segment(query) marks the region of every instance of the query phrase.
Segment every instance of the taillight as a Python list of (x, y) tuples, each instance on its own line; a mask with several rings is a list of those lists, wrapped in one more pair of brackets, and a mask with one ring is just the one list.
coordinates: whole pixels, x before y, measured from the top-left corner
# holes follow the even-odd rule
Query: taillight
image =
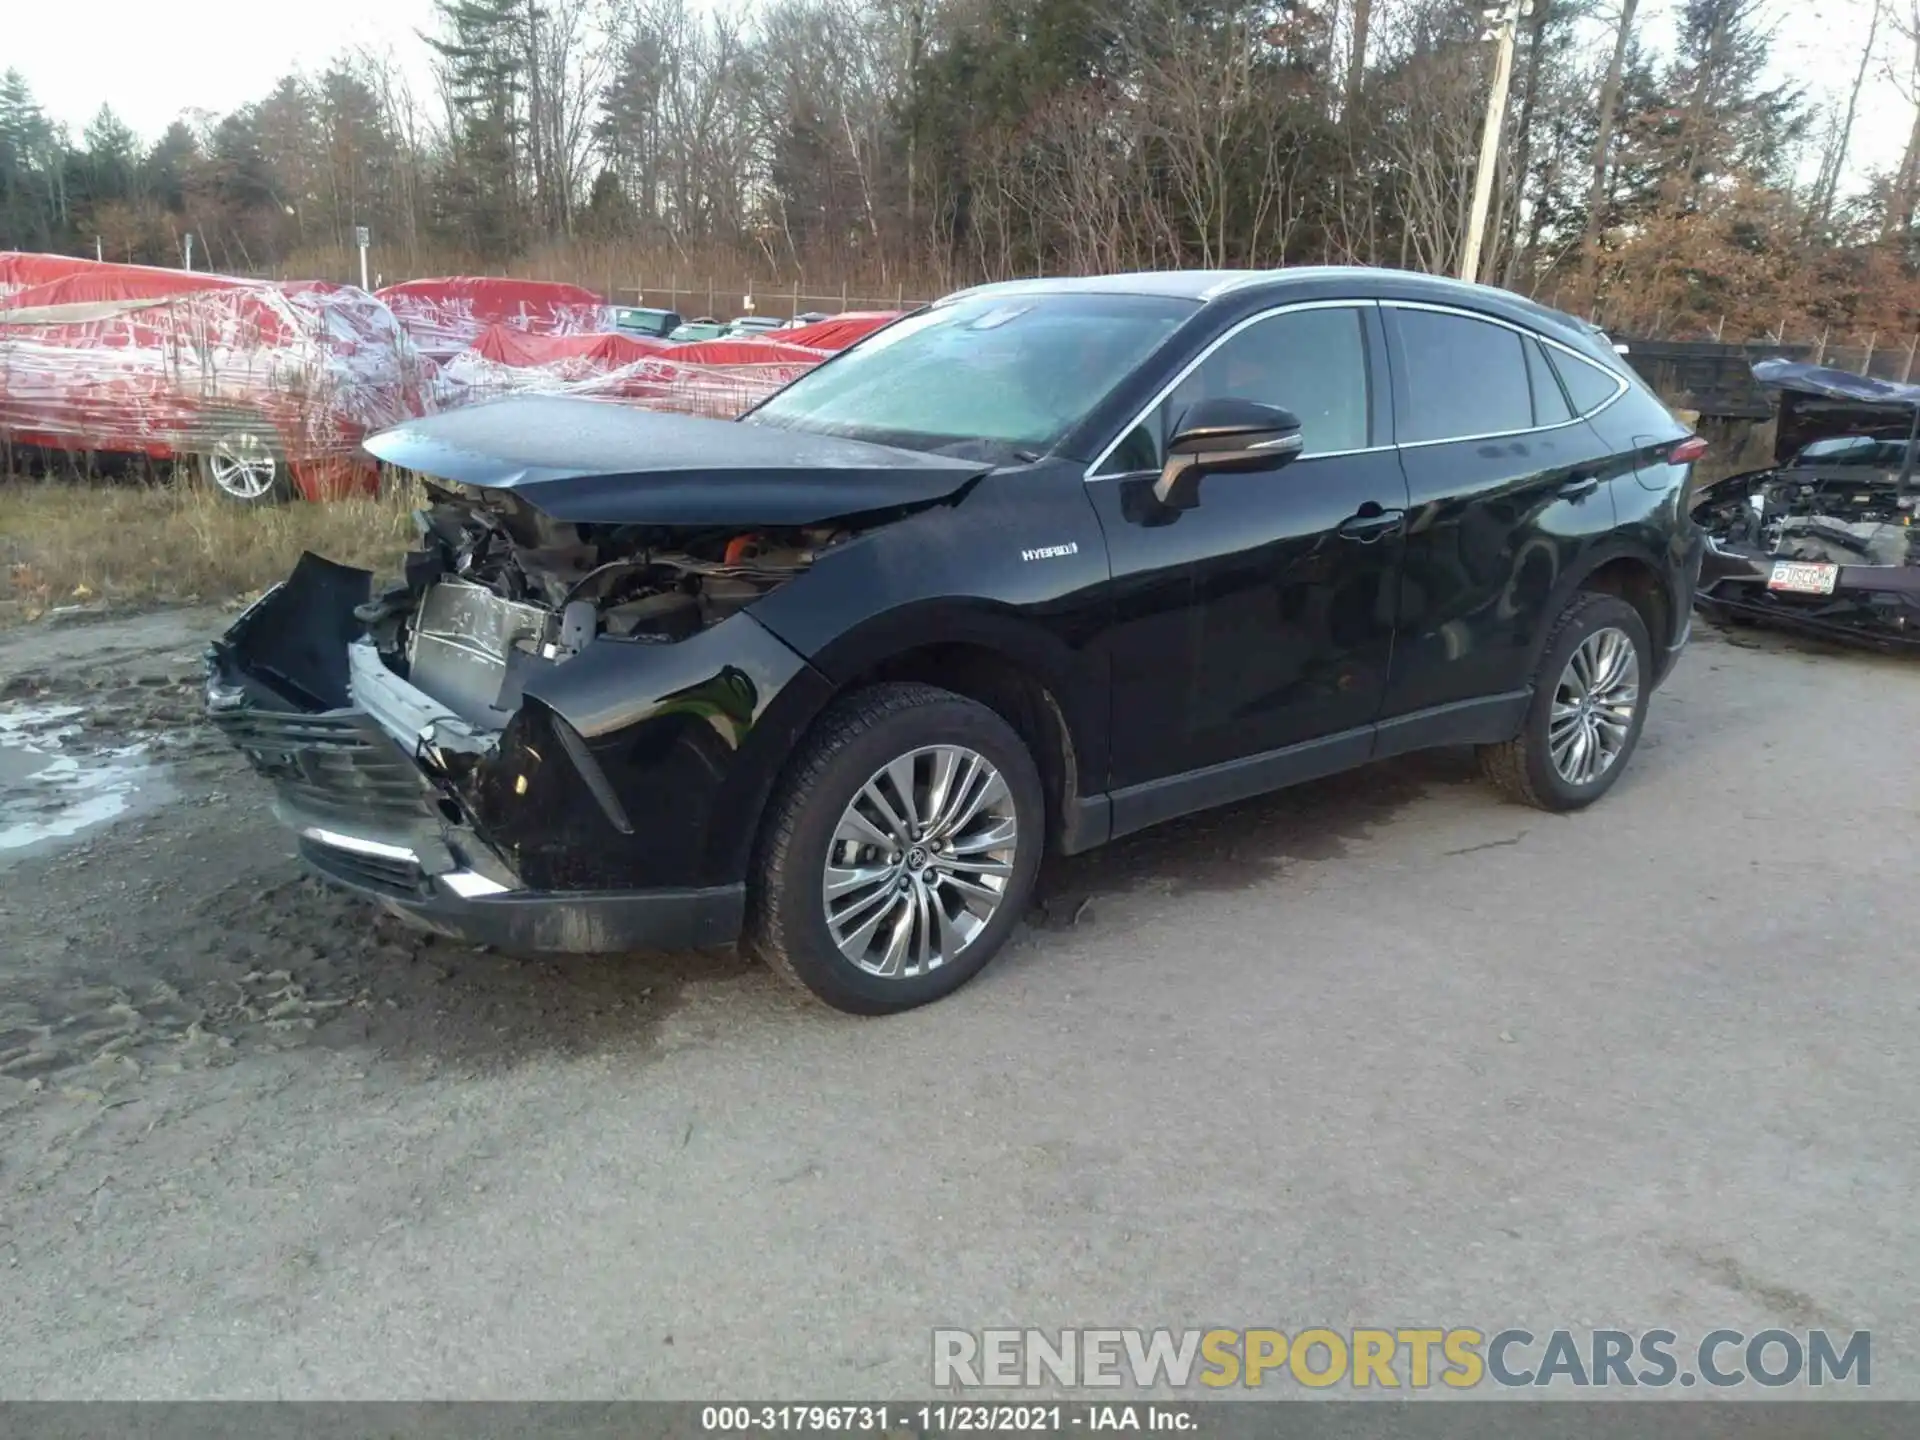
[(1668, 455), (1668, 462), (1672, 464), (1688, 464), (1699, 460), (1706, 455), (1710, 447), (1706, 439), (1696, 434), (1682, 440), (1673, 446)]

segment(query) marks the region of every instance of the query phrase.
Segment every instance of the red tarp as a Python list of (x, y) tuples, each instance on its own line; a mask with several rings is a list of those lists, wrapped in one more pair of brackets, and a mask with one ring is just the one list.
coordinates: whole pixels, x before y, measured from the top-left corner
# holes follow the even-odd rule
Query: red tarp
[(496, 329), (483, 336), (480, 343), (449, 360), (441, 372), (440, 405), (450, 406), (519, 393), (565, 394), (719, 418), (735, 417), (826, 358), (825, 352), (758, 340), (726, 340), (674, 346), (629, 335), (530, 337)]
[[(124, 451), (162, 457), (199, 454), (238, 421), (271, 429), (304, 493), (316, 495), (366, 483), (372, 472), (358, 446), (367, 434), (425, 411), (513, 393), (562, 393), (724, 418), (736, 416), (835, 352), (895, 318), (893, 312), (853, 313), (759, 338), (729, 338), (683, 345), (613, 330), (613, 311), (593, 292), (573, 285), (493, 277), (453, 277), (391, 285), (374, 296), (330, 282), (269, 282), (47, 255), (0, 252), (0, 438), (78, 450)], [(420, 359), (422, 351), (445, 362), (436, 375)]]
[(683, 365), (710, 367), (726, 367), (783, 364), (809, 367), (824, 358), (823, 350), (787, 343), (786, 332), (780, 332), (780, 340), (769, 337), (765, 339), (726, 338), (677, 345), (671, 349), (672, 360)]
[(898, 317), (901, 312), (849, 312), (839, 316), (777, 333), (780, 343), (833, 352), (844, 349)]
[(533, 335), (502, 325), (491, 326), (482, 334), (472, 349), (484, 358), (515, 367), (532, 367), (576, 362), (604, 370), (630, 364), (674, 347), (662, 339), (619, 332), (570, 335)]
[(387, 308), (358, 289), (319, 282), (277, 283), (56, 257), (0, 253), (0, 284), (15, 286), (0, 299), (0, 438), (73, 450), (144, 454), (160, 458), (206, 453), (217, 439), (241, 429), (262, 432), (279, 446), (302, 493), (314, 496), (367, 484), (374, 472), (358, 446), (367, 435), (422, 411), (419, 359)]
[(890, 313), (856, 314), (755, 338), (735, 337), (677, 345), (630, 334), (536, 336), (503, 326), (490, 327), (471, 347), (449, 359), (441, 371), (440, 405), (450, 406), (517, 393), (558, 393), (720, 418), (734, 418), (850, 343), (897, 317)]
[(409, 281), (380, 289), (375, 295), (390, 308), (421, 351), (437, 360), (446, 360), (475, 344), (490, 326), (503, 325), (534, 335), (566, 335), (614, 331), (614, 310), (596, 293), (572, 284), (501, 277), (462, 276)]
[[(138, 283), (142, 278), (179, 275), (183, 272), (139, 266), (100, 263), (75, 257), (27, 252), (0, 252), (0, 297), (25, 288), (40, 286), (76, 274), (91, 271), (125, 275), (130, 283)], [(221, 278), (201, 275), (201, 281)]]

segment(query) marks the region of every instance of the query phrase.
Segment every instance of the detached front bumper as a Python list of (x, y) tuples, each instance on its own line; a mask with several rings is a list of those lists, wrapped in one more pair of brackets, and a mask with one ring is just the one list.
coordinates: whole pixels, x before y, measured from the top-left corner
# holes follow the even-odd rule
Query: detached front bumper
[(1889, 565), (1840, 565), (1832, 594), (1820, 595), (1773, 591), (1768, 585), (1775, 557), (1722, 546), (1710, 538), (1695, 603), (1707, 613), (1730, 615), (1847, 643), (1920, 650), (1920, 567)]
[(732, 942), (742, 930), (745, 884), (695, 888), (551, 890), (527, 887), (513, 860), (476, 831), (452, 775), (462, 767), (493, 763), (503, 736), (473, 725), (386, 668), (370, 641), (349, 639), (314, 618), (336, 612), (343, 590), (350, 597), (355, 573), (332, 567), (297, 575), (248, 610), (209, 652), (206, 697), (210, 717), (275, 789), (275, 814), (296, 833), (301, 857), (321, 876), (430, 931), (472, 943), (531, 953), (614, 953), (631, 950), (696, 948)]

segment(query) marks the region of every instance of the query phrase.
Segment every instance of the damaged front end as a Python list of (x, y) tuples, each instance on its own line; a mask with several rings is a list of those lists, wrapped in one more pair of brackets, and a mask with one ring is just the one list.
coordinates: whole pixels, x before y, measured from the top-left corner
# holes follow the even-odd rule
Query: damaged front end
[[(937, 497), (908, 488), (904, 504), (854, 503), (849, 517), (830, 514), (861, 487), (843, 469), (810, 501), (804, 477), (789, 480), (780, 505), (756, 504), (752, 488), (723, 476), (694, 500), (680, 475), (559, 476), (468, 466), (460, 481), (429, 480), (401, 581), (376, 595), (369, 574), (306, 555), (289, 578), (249, 609), (210, 650), (210, 716), (275, 786), (277, 809), (317, 871), (434, 930), (515, 950), (581, 952), (697, 947), (736, 938), (755, 818), (792, 741), (831, 687), (747, 610), (864, 532)], [(418, 459), (417, 435), (370, 448), (385, 459)], [(439, 444), (460, 415), (418, 423)], [(759, 511), (785, 523), (747, 524), (729, 515)], [(673, 420), (627, 412), (620, 425)], [(875, 470), (874, 494), (897, 500)], [(946, 491), (966, 478), (945, 472)]]
[(1697, 602), (1706, 612), (1777, 625), (1850, 643), (1902, 648), (1920, 645), (1920, 540), (1913, 525), (1920, 503), (1914, 480), (1914, 433), (1919, 395), (1888, 394), (1910, 388), (1788, 362), (1764, 361), (1754, 366), (1756, 377), (1782, 391), (1775, 467), (1728, 478), (1703, 488), (1692, 513), (1708, 538)]
[[(497, 599), (487, 604), (456, 580), (449, 599), (429, 585), (411, 624), (388, 596), (370, 596), (370, 574), (309, 556), (211, 647), (207, 698), (211, 718), (275, 788), (277, 814), (296, 833), (302, 858), (325, 877), (441, 934), (528, 952), (594, 952), (723, 944), (738, 932), (743, 897), (737, 886), (705, 884), (695, 865), (668, 865), (676, 884), (637, 886), (631, 877), (649, 869), (649, 849), (587, 737), (552, 704), (524, 700), (509, 709), (506, 691), (560, 665), (556, 625), (528, 627), (527, 607)], [(739, 670), (704, 686), (713, 710), (736, 728), (752, 724), (758, 696)], [(725, 740), (683, 735), (662, 740), (698, 768), (710, 768)]]

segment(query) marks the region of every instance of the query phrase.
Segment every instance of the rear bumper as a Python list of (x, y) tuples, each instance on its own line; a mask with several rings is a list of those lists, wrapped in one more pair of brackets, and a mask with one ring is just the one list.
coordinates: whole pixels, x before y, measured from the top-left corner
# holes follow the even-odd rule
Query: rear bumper
[(738, 938), (744, 919), (745, 885), (701, 889), (606, 892), (538, 892), (503, 888), (477, 871), (459, 870), (428, 876), (418, 872), (418, 860), (400, 847), (365, 841), (332, 832), (318, 839), (311, 830), (302, 833), (301, 852), (308, 864), (328, 882), (375, 902), (416, 926), (453, 939), (519, 954), (594, 954), (644, 950), (681, 950), (729, 944)]
[(1703, 580), (1703, 567), (1706, 562), (1708, 543), (1704, 532), (1690, 526), (1683, 551), (1669, 577), (1671, 609), (1668, 632), (1662, 639), (1660, 663), (1653, 682), (1655, 688), (1663, 685), (1675, 670), (1691, 639), (1695, 597)]
[(1664, 653), (1655, 683), (1655, 689), (1664, 684), (1672, 675), (1691, 640), (1692, 624), (1691, 607), (1677, 632)]

